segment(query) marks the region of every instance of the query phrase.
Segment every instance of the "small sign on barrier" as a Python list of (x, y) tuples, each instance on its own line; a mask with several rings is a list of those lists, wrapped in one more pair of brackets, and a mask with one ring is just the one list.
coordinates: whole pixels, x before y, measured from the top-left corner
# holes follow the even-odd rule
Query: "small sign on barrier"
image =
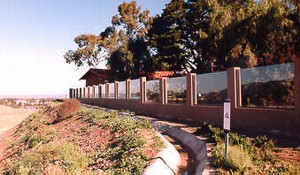
[(230, 123), (230, 99), (226, 99), (224, 102), (224, 106), (223, 121), (223, 128), (225, 132), (225, 159), (227, 159), (228, 152), (229, 140)]
[(224, 106), (223, 121), (223, 129), (229, 131), (230, 131), (230, 99), (226, 99), (224, 102)]

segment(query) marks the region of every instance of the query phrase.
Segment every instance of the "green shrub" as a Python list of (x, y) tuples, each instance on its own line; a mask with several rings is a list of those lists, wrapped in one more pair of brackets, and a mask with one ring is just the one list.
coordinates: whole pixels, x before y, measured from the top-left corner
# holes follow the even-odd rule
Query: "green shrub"
[(112, 129), (112, 131), (117, 132), (121, 131), (125, 131), (141, 129), (151, 129), (152, 127), (151, 123), (148, 121), (142, 121), (136, 120), (130, 117), (113, 117), (108, 120), (105, 126)]
[(82, 107), (79, 112), (78, 115), (83, 116), (84, 116), (91, 119), (95, 124), (100, 124), (103, 120), (104, 119), (110, 118), (111, 116), (110, 114), (102, 110), (89, 109), (89, 108)]
[(194, 134), (201, 135), (208, 137), (208, 141), (210, 141), (216, 143), (221, 143), (224, 141), (222, 141), (225, 135), (224, 136), (224, 131), (219, 128), (215, 127), (210, 123), (208, 122), (204, 122), (204, 123), (200, 125), (197, 129)]
[(29, 130), (33, 130), (46, 123), (42, 113), (39, 111), (40, 112), (36, 112), (30, 115), (28, 118), (21, 122), (17, 129), (18, 132), (23, 132)]
[(248, 170), (253, 168), (253, 163), (252, 163), (250, 155), (245, 150), (238, 146), (229, 146), (228, 149), (228, 155), (226, 159), (225, 156), (225, 150), (224, 145), (217, 145), (215, 149), (212, 151), (214, 158), (213, 163), (218, 167), (223, 167), (228, 170), (230, 170), (236, 172), (244, 172)]
[(259, 148), (271, 150), (274, 149), (275, 145), (273, 141), (268, 139), (266, 136), (257, 136), (254, 141), (254, 145)]
[(69, 174), (75, 174), (79, 172), (88, 165), (88, 160), (86, 156), (78, 151), (75, 146), (70, 143), (65, 142), (61, 143), (50, 143), (29, 152), (28, 152), (21, 157), (20, 160), (9, 168), (10, 169), (9, 174), (40, 174), (44, 171), (46, 167), (53, 163), (57, 164), (62, 168)]
[(154, 148), (160, 149), (164, 147), (165, 143), (163, 142), (159, 136), (155, 136), (153, 139), (154, 141), (151, 147)]

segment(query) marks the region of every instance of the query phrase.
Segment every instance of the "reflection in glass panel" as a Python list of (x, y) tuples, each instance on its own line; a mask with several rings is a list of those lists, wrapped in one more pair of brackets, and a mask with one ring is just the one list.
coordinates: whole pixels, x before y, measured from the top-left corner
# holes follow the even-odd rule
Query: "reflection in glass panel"
[(140, 79), (134, 79), (136, 80), (131, 80), (131, 99), (139, 99), (141, 98), (140, 89)]
[(147, 81), (146, 84), (146, 90), (147, 102), (158, 102), (159, 100), (159, 80), (150, 80), (152, 81)]
[(101, 98), (106, 98), (106, 86), (107, 85), (103, 84), (101, 86)]
[(109, 86), (109, 98), (113, 99), (114, 97), (114, 83), (110, 83)]
[(119, 82), (118, 86), (119, 94), (119, 98), (121, 99), (125, 99), (126, 97), (126, 81), (121, 81), (123, 82)]
[(225, 70), (224, 72), (220, 72), (203, 74), (198, 74), (197, 77), (197, 98), (198, 104), (207, 105), (222, 105), (224, 101), (227, 97), (227, 73)]
[(294, 95), (295, 91), (294, 80), (294, 63), (285, 63), (287, 64), (282, 64), (266, 66), (258, 67), (251, 68), (241, 69), (242, 91), (242, 105), (249, 107), (260, 107), (283, 108), (294, 108), (295, 102)]
[(168, 103), (184, 103), (186, 100), (186, 77), (178, 77), (176, 78), (172, 78), (168, 79)]

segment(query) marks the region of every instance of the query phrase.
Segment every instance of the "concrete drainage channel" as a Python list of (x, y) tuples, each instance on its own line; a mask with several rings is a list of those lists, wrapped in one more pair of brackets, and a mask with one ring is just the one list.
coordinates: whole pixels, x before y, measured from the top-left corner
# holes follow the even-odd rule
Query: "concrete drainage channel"
[[(140, 115), (133, 115), (129, 113), (123, 112), (119, 112), (119, 116), (129, 116), (134, 118), (138, 120), (147, 120), (151, 122), (153, 126), (161, 135), (164, 141), (167, 145), (166, 149), (162, 150), (154, 159), (149, 167), (145, 171), (142, 175), (150, 175), (157, 174), (172, 175), (176, 174), (189, 175), (202, 175), (208, 161), (207, 154), (206, 142), (198, 139), (197, 137), (192, 134), (185, 131), (178, 126), (174, 125), (173, 126), (166, 122), (157, 120), (153, 118)], [(180, 162), (180, 157), (185, 154), (187, 154), (188, 151), (188, 165), (183, 170), (179, 170)], [(111, 109), (95, 106), (87, 105), (83, 105), (89, 108), (93, 108), (103, 110), (107, 112), (111, 112)], [(179, 141), (175, 144), (175, 148), (170, 142), (174, 142)]]

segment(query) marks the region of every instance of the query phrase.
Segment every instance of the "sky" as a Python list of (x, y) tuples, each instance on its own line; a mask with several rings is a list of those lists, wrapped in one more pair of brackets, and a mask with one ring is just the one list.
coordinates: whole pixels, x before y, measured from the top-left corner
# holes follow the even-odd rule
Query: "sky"
[[(111, 24), (111, 19), (117, 12), (117, 7), (125, 0), (32, 0), (0, 0), (0, 97), (19, 96), (67, 96), (69, 88), (75, 88), (84, 86), (85, 82), (78, 79), (89, 69), (87, 66), (78, 68), (73, 64), (66, 64), (63, 55), (69, 50), (75, 50), (76, 46), (73, 40), (77, 35), (90, 33), (98, 34)], [(136, 0), (137, 4), (141, 6), (143, 10), (148, 8), (152, 15), (161, 13), (165, 5), (170, 0)], [(104, 65), (99, 66), (104, 68)]]

